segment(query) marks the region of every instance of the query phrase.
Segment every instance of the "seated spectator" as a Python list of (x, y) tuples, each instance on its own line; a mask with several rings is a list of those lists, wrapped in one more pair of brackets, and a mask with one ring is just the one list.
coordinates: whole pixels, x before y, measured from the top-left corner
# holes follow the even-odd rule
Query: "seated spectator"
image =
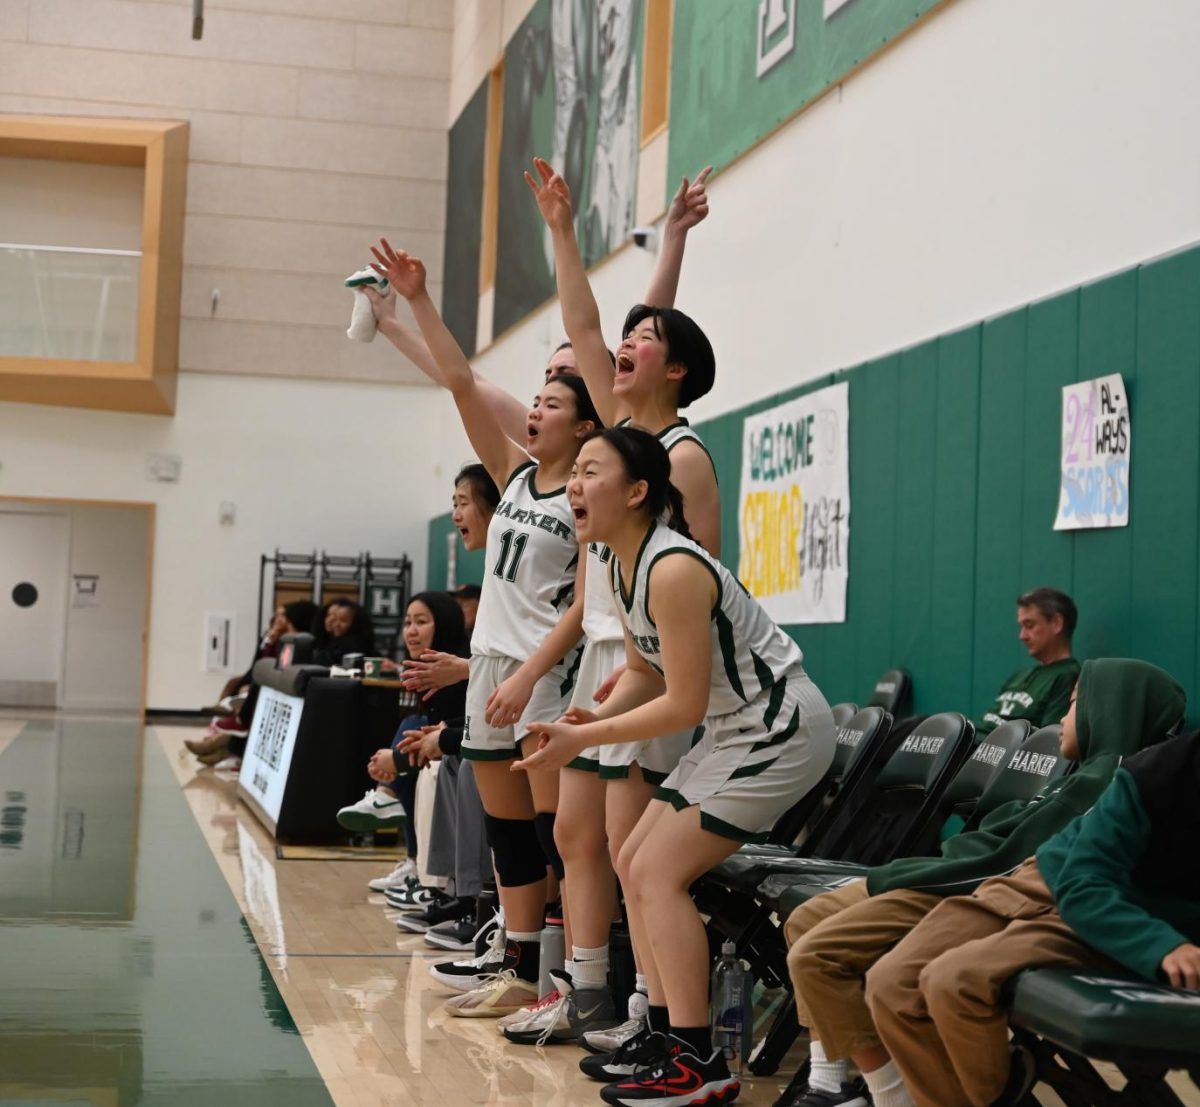
[(944, 1107), (1020, 1103), (1036, 1079), (1032, 1058), (1025, 1050), (1010, 1054), (1007, 1014), (1000, 994), (1009, 977), (1031, 966), (1077, 967), (1105, 973), (1123, 969), (1178, 988), (1200, 989), (1200, 887), (1188, 865), (1200, 840), (1200, 733), (1148, 748), (1125, 761), (1094, 807), (1044, 843), (1014, 874), (986, 881), (971, 895), (946, 899), (868, 974), (866, 994), (881, 1036), (917, 1105)]
[[(378, 784), (367, 790), (362, 799), (337, 811), (338, 824), (351, 830), (363, 832), (404, 825), (408, 858), (397, 867), (400, 877), (383, 879), (385, 892), (396, 884), (414, 884), (419, 847), (417, 840), (414, 797), (416, 759), (398, 749), (406, 736), (424, 727), (450, 724), (460, 729), (464, 713), (466, 682), (460, 681), (432, 693), (419, 707), (414, 705), (400, 723), (390, 748), (378, 750), (368, 762), (367, 773)], [(424, 592), (413, 597), (407, 606), (402, 635), (408, 657), (421, 657), (431, 650), (453, 657), (464, 657), (469, 649), (460, 605), (446, 592)], [(424, 907), (432, 897), (426, 896), (419, 906)]]
[[(807, 1087), (795, 1088), (785, 1103), (806, 1107), (867, 1103), (868, 1090), (875, 1107), (905, 1107), (912, 1103), (898, 1069), (884, 1046), (864, 996), (864, 979), (873, 965), (948, 897), (966, 895), (989, 878), (1011, 872), (1070, 821), (1090, 809), (1113, 778), (1121, 759), (1162, 741), (1184, 713), (1184, 690), (1164, 671), (1140, 661), (1108, 659), (1084, 662), (1070, 709), (1062, 720), (1062, 755), (1079, 761), (1079, 767), (1032, 800), (1008, 802), (988, 814), (975, 829), (944, 841), (940, 856), (902, 858), (871, 869), (866, 878), (818, 896), (797, 908), (787, 920), (788, 962), (801, 1025), (810, 1028), (812, 1065)], [(850, 1080), (848, 1059), (864, 1074), (867, 1087)]]
[(453, 594), (462, 608), (466, 625), (468, 639), (473, 631), (481, 593), (480, 585), (465, 583), (458, 586)]
[(340, 665), (343, 657), (348, 654), (375, 655), (374, 631), (370, 615), (360, 604), (347, 598), (338, 597), (325, 606), (321, 623), (314, 631), (315, 636), (313, 658), (313, 664), (332, 666)]
[(1065, 713), (1080, 667), (1072, 655), (1072, 638), (1077, 622), (1077, 608), (1069, 595), (1048, 587), (1039, 587), (1022, 594), (1017, 601), (1017, 619), (1020, 639), (1037, 665), (1014, 672), (1005, 682), (992, 705), (976, 725), (977, 733), (984, 736), (1001, 723), (1013, 719), (1027, 719), (1036, 728), (1056, 723)]
[[(318, 612), (317, 605), (306, 599), (279, 606), (248, 670), (241, 676), (228, 683), (226, 689), (232, 684), (235, 690), (241, 693), (241, 701), (231, 705), (229, 710), (221, 713), (221, 718), (214, 720), (204, 738), (197, 740), (186, 740), (185, 745), (203, 763), (209, 765), (217, 764), (227, 756), (226, 751), (232, 739), (244, 736), (248, 729), (239, 718), (253, 688), (253, 664), (262, 658), (275, 656), (279, 639), (287, 634), (309, 632)], [(249, 717), (254, 713), (251, 706)]]

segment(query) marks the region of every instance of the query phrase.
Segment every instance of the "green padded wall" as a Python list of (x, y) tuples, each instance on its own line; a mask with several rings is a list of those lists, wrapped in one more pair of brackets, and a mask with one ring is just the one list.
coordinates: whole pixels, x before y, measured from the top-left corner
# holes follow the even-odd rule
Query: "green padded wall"
[[(842, 379), (850, 381), (851, 523), (847, 623), (788, 628), (804, 648), (807, 668), (832, 701), (867, 699), (878, 675), (895, 665), (912, 671), (917, 712), (956, 709), (979, 715), (1007, 675), (1027, 662), (1016, 636), (1014, 599), (1024, 589), (1045, 583), (1072, 593), (1080, 609), (1076, 656), (1138, 656), (1167, 668), (1184, 686), (1191, 701), (1200, 685), (1200, 523), (1200, 439), (1200, 248), (1193, 248), (815, 381), (697, 425), (714, 457), (722, 492), (723, 562), (736, 568), (739, 553), (737, 518), (743, 420), (766, 407)], [(1131, 523), (1126, 529), (1056, 532), (1052, 528), (1058, 497), (1062, 385), (1115, 372), (1124, 375), (1132, 417)], [(430, 565), (444, 576), (446, 515), (431, 523)]]

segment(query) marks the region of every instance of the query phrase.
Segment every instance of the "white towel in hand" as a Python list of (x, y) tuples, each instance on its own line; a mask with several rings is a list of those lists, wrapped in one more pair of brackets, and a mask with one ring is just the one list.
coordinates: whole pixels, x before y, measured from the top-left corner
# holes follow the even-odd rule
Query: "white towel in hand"
[(361, 290), (364, 285), (374, 285), (380, 293), (385, 293), (388, 288), (387, 279), (379, 277), (371, 268), (363, 268), (344, 280), (345, 285), (354, 291), (354, 300), (350, 325), (346, 333), (349, 339), (361, 342), (371, 342), (375, 337), (377, 326), (373, 308), (367, 296)]

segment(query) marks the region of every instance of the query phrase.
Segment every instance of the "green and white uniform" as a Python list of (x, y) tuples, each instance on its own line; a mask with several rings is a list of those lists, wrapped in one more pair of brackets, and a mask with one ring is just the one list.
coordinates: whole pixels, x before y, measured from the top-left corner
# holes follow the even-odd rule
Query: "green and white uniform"
[(523, 735), (529, 722), (558, 718), (568, 705), (579, 657), (575, 649), (537, 683), (525, 711), (513, 726), (491, 728), (485, 717), (487, 701), (496, 688), (536, 651), (571, 603), (579, 548), (565, 487), (539, 494), (534, 484), (536, 465), (529, 461), (511, 474), (488, 528), (483, 584), (472, 642), (462, 753), (464, 759), (493, 760), (518, 756), (517, 736)]
[(776, 625), (729, 571), (698, 545), (657, 522), (648, 530), (631, 571), (628, 592), (622, 583), (619, 559), (613, 558), (611, 579), (614, 595), (638, 653), (655, 671), (663, 672), (659, 631), (650, 616), (650, 575), (657, 561), (670, 556), (691, 556), (712, 574), (718, 595), (710, 619), (712, 661), (709, 705), (701, 739), (682, 759), (660, 788), (659, 796), (679, 809), (699, 805), (703, 829), (741, 841), (761, 840), (786, 810), (821, 781), (833, 760), (836, 729), (826, 700), (804, 671), (801, 649)]
[[(627, 779), (632, 764), (638, 763), (645, 781), (660, 786), (682, 757), (700, 739), (700, 728), (690, 728), (681, 732), (655, 739), (638, 742), (612, 744), (599, 747), (601, 777), (605, 779)], [(711, 462), (711, 457), (699, 435), (691, 428), (686, 419), (681, 419), (655, 434), (669, 454), (683, 442), (693, 442), (703, 450)]]

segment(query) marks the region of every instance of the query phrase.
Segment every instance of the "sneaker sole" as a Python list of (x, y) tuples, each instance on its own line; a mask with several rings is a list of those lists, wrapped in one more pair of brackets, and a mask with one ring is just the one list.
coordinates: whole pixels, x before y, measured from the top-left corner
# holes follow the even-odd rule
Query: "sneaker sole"
[(396, 816), (378, 816), (358, 812), (340, 813), (335, 818), (341, 827), (353, 831), (360, 832), (404, 826), (405, 818), (403, 814)]
[(431, 924), (420, 921), (411, 916), (403, 916), (396, 920), (396, 926), (400, 931), (413, 934), (425, 934), (428, 930)]
[(633, 1095), (628, 1098), (623, 1098), (619, 1095), (602, 1095), (605, 1102), (620, 1107), (644, 1107), (648, 1102), (658, 1107), (704, 1107), (704, 1105), (732, 1103), (740, 1094), (740, 1084), (734, 1077), (728, 1081), (713, 1082), (696, 1091), (673, 1096), (664, 1096), (651, 1100)]
[(550, 1036), (542, 1040), (543, 1030), (514, 1030), (506, 1027), (502, 1032), (504, 1037), (513, 1044), (526, 1045), (549, 1045), (574, 1044), (579, 1037), (576, 1033), (569, 1031), (552, 1032)]
[(445, 1007), (447, 1014), (452, 1017), (465, 1018), (498, 1018), (521, 1011), (527, 1004), (517, 1006), (505, 1007), (473, 1008), (467, 1009)]

